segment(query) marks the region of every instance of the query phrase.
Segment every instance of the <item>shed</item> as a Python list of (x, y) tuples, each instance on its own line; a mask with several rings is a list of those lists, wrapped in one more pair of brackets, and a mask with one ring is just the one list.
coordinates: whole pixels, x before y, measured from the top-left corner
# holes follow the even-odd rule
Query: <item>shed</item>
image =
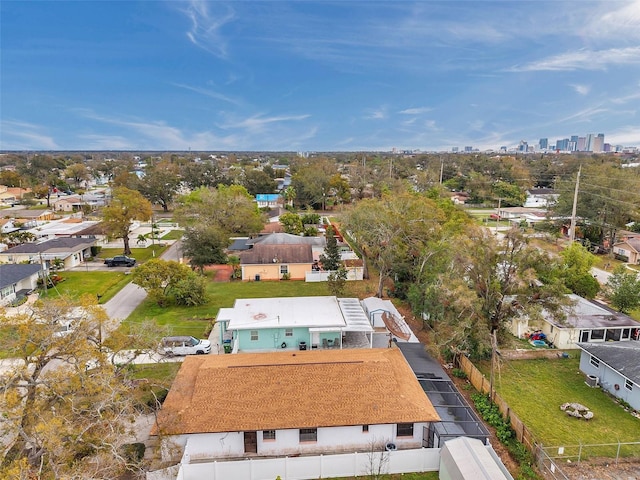
[(459, 437), (455, 439), (447, 441), (441, 451), (441, 457), (439, 475), (440, 480), (514, 480), (504, 466), (495, 457), (491, 455), (490, 451), (480, 440), (464, 437)]

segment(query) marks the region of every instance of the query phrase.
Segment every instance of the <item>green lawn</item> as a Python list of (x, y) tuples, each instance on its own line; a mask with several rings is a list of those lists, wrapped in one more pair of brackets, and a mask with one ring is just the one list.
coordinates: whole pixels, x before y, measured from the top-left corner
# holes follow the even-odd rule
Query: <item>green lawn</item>
[[(137, 260), (137, 263), (143, 263), (154, 257), (154, 251), (155, 253), (155, 258), (159, 258), (162, 253), (169, 247), (165, 244), (159, 244), (159, 243), (147, 248), (131, 248), (131, 256)], [(123, 248), (102, 248), (97, 258), (103, 259), (112, 257), (123, 254)]]
[(184, 234), (184, 230), (170, 230), (168, 233), (161, 237), (162, 240), (177, 240), (182, 238)]
[[(69, 295), (73, 297), (78, 297), (87, 293), (94, 295), (101, 295), (100, 303), (104, 303), (111, 298), (131, 280), (131, 277), (123, 272), (117, 271), (63, 271), (56, 274), (65, 280), (57, 284), (55, 288), (48, 288), (46, 292), (46, 297), (50, 298), (54, 298), (59, 295)], [(41, 290), (41, 294), (44, 299), (45, 293)]]
[[(500, 367), (495, 374), (497, 391), (532, 432), (538, 441), (548, 446), (611, 443), (617, 441), (628, 442), (640, 440), (640, 420), (627, 413), (609, 396), (599, 389), (587, 386), (584, 381), (585, 377), (579, 370), (579, 353), (574, 352), (569, 359), (551, 359), (508, 361), (501, 361)], [(559, 409), (566, 402), (575, 402), (587, 406), (595, 415), (591, 421), (585, 421), (570, 417)], [(490, 366), (484, 363), (478, 366), (489, 379)]]
[(329, 295), (326, 282), (314, 283), (308, 283), (300, 281), (282, 281), (278, 282), (210, 282), (208, 286), (209, 301), (205, 305), (194, 307), (182, 307), (174, 306), (166, 308), (162, 308), (148, 298), (129, 316), (125, 322), (138, 322), (148, 319), (153, 319), (160, 325), (171, 325), (174, 335), (191, 335), (200, 338), (207, 334), (218, 312), (221, 307), (232, 307), (237, 298), (291, 297), (300, 296), (314, 296)]

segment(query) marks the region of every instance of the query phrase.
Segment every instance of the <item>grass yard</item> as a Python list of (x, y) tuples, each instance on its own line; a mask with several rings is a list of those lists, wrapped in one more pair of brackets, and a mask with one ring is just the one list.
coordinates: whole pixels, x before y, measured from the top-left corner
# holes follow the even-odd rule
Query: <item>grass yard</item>
[[(156, 244), (147, 248), (131, 248), (131, 256), (137, 260), (137, 263), (143, 263), (153, 258), (159, 258), (162, 253), (169, 247), (165, 244)], [(102, 259), (111, 258), (115, 256), (123, 254), (123, 248), (102, 248), (97, 258)], [(155, 257), (153, 256), (155, 251)]]
[[(104, 303), (111, 298), (131, 280), (131, 277), (123, 272), (109, 271), (64, 271), (56, 273), (65, 280), (57, 284), (55, 288), (48, 288), (46, 292), (46, 297), (50, 298), (54, 298), (60, 295), (69, 295), (73, 297), (78, 297), (84, 294), (101, 295), (100, 303)], [(41, 296), (45, 298), (44, 291)]]
[(184, 230), (171, 230), (166, 234), (160, 238), (163, 240), (178, 240), (182, 238), (184, 234)]
[[(531, 431), (539, 442), (547, 446), (591, 444), (640, 441), (640, 420), (627, 413), (612, 398), (599, 389), (585, 385), (584, 376), (579, 370), (579, 353), (574, 352), (569, 359), (551, 359), (502, 361), (495, 374), (497, 391)], [(580, 420), (569, 416), (560, 410), (560, 406), (566, 402), (579, 403), (589, 408), (594, 414), (594, 418), (589, 421)], [(490, 373), (490, 364), (486, 363), (476, 365), (489, 379)], [(611, 453), (615, 456), (615, 448)]]
[(128, 317), (125, 323), (138, 322), (148, 319), (154, 319), (158, 325), (171, 325), (174, 335), (192, 335), (199, 338), (207, 335), (218, 312), (221, 307), (232, 307), (237, 298), (293, 297), (298, 296), (316, 296), (329, 295), (326, 282), (314, 283), (308, 283), (300, 281), (272, 282), (210, 282), (208, 286), (209, 302), (205, 305), (194, 307), (187, 307), (173, 306), (166, 308), (159, 307), (155, 302), (147, 299)]

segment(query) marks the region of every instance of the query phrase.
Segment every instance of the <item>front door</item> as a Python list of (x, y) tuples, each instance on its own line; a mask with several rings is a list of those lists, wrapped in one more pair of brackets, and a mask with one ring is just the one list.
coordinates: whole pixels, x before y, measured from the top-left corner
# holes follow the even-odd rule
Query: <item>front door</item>
[(249, 432), (244, 432), (244, 449), (245, 453), (257, 453), (257, 431), (251, 431)]

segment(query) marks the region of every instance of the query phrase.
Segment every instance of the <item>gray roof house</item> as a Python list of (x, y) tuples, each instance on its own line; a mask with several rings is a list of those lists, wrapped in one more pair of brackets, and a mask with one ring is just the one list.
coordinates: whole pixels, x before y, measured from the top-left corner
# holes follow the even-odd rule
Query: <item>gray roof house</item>
[(626, 343), (617, 342), (600, 344), (584, 343), (579, 343), (578, 346), (581, 350), (580, 363), (580, 370), (589, 377), (593, 386), (599, 385), (604, 390), (629, 404), (634, 409), (640, 412), (640, 341), (631, 341)]
[(26, 295), (37, 288), (37, 281), (40, 275), (41, 267), (39, 264), (0, 264), (0, 305), (6, 305), (18, 298)]
[(627, 342), (633, 339), (635, 333), (640, 327), (640, 323), (625, 314), (618, 312), (599, 302), (586, 299), (574, 294), (568, 294), (572, 305), (564, 309), (565, 318), (561, 320), (543, 312), (542, 318), (535, 322), (525, 317), (516, 317), (511, 320), (511, 332), (519, 338), (523, 338), (535, 330), (541, 330), (558, 349), (573, 349), (578, 348), (578, 342), (600, 343), (609, 342)]
[(0, 253), (0, 263), (35, 263), (50, 262), (55, 259), (60, 259), (64, 261), (64, 268), (72, 268), (76, 266), (81, 265), (85, 258), (91, 256), (91, 246), (96, 244), (96, 238), (75, 238), (61, 237), (37, 243), (28, 243), (22, 244), (4, 251)]

